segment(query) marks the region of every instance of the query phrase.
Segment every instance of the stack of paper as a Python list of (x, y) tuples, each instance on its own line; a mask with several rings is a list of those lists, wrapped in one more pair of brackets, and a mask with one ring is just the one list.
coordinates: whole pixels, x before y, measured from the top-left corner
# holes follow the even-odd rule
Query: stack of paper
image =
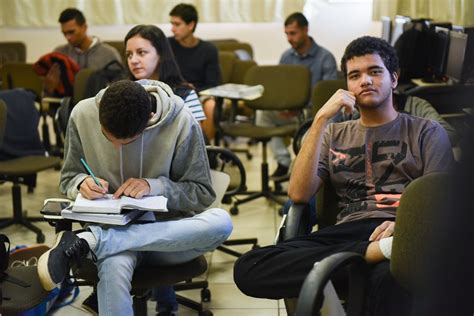
[(113, 199), (111, 194), (100, 199), (90, 200), (85, 198), (79, 193), (71, 209), (67, 208), (61, 211), (61, 215), (65, 218), (81, 221), (110, 224), (111, 225), (125, 225), (131, 221), (138, 219), (148, 221), (154, 221), (154, 216), (153, 212), (167, 212), (167, 199), (162, 196), (146, 196), (140, 199), (123, 196), (118, 199)]

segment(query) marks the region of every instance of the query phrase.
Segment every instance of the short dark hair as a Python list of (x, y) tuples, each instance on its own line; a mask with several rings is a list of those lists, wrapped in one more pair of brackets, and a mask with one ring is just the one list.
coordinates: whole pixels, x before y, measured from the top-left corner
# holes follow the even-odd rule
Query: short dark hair
[(287, 17), (284, 23), (284, 26), (287, 26), (293, 23), (294, 22), (298, 23), (297, 24), (300, 28), (304, 27), (308, 27), (308, 21), (304, 15), (300, 12), (297, 12), (293, 13)]
[(74, 19), (78, 25), (82, 25), (86, 23), (86, 19), (81, 11), (75, 8), (67, 8), (61, 12), (58, 22), (62, 24)]
[(187, 24), (192, 23), (190, 22), (195, 22), (194, 29), (193, 27), (193, 32), (195, 31), (198, 21), (198, 13), (196, 9), (193, 5), (189, 4), (182, 3), (177, 5), (170, 11), (169, 15), (171, 16), (175, 16), (179, 17)]
[[(154, 25), (137, 25), (130, 30), (125, 37), (124, 42), (125, 48), (129, 39), (137, 35), (151, 42), (151, 43), (156, 50), (159, 57), (159, 60), (157, 70), (159, 80), (168, 84), (173, 88), (180, 86), (186, 86), (188, 85), (182, 76), (181, 72), (177, 63), (170, 45), (166, 36), (160, 28)], [(136, 80), (133, 76), (129, 68), (129, 75), (131, 79)], [(128, 61), (127, 64), (127, 69), (128, 67)]]
[(99, 108), (99, 119), (100, 123), (104, 129), (118, 139), (124, 139), (134, 137), (142, 133), (146, 127), (149, 120), (152, 109), (150, 96), (144, 88), (136, 82), (128, 80), (121, 80), (111, 84), (105, 91), (100, 101)]
[(347, 62), (351, 59), (355, 57), (363, 56), (369, 54), (378, 54), (383, 61), (385, 66), (392, 75), (399, 71), (399, 63), (397, 55), (395, 49), (389, 44), (384, 40), (380, 38), (368, 36), (363, 36), (352, 41), (346, 48), (343, 56), (341, 59), (341, 69), (346, 79), (347, 77)]

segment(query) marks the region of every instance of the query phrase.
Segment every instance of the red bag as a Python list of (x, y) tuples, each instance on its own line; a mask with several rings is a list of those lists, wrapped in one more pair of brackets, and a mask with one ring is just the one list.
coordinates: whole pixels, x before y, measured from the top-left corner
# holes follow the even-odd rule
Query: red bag
[(37, 62), (33, 64), (33, 68), (36, 73), (40, 76), (46, 76), (51, 68), (54, 64), (58, 64), (60, 68), (60, 81), (59, 85), (55, 87), (54, 92), (54, 96), (60, 97), (69, 96), (73, 96), (73, 88), (75, 76), (78, 71), (79, 71), (80, 67), (73, 59), (66, 55), (58, 52), (53, 52), (42, 56)]

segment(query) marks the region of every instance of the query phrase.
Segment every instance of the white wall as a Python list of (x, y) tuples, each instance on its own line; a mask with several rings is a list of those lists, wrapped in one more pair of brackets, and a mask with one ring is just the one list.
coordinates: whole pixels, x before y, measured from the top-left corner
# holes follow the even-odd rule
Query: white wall
[[(310, 24), (310, 33), (317, 42), (331, 51), (339, 62), (345, 47), (352, 39), (364, 35), (380, 35), (381, 29), (380, 23), (371, 21), (372, 11), (372, 4), (370, 0), (312, 0), (307, 3), (304, 10)], [(289, 47), (283, 29), (283, 22), (277, 23), (200, 23), (195, 34), (204, 39), (233, 38), (250, 43), (254, 50), (256, 61), (260, 64), (277, 64), (282, 52)], [(58, 27), (32, 28), (0, 28), (0, 41), (24, 41), (27, 46), (27, 62), (35, 62), (42, 54), (46, 53), (65, 41)], [(122, 40), (132, 25), (96, 26), (90, 25), (88, 34), (97, 35), (103, 40)], [(170, 24), (158, 24), (167, 35), (171, 35)]]

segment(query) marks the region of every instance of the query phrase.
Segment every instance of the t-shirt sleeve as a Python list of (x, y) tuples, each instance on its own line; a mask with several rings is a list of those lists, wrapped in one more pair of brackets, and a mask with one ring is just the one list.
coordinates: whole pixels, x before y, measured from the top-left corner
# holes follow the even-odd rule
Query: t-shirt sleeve
[(326, 129), (323, 135), (323, 139), (322, 141), (320, 154), (319, 163), (317, 174), (323, 181), (323, 182), (327, 183), (327, 182), (329, 178), (329, 155), (330, 141), (331, 137), (330, 137), (332, 129), (332, 124), (330, 124)]
[(448, 172), (452, 170), (454, 166), (454, 158), (449, 139), (447, 134), (443, 127), (438, 123), (431, 120), (428, 126), (420, 135), (420, 140), (423, 162), (424, 166), (423, 173), (425, 175), (435, 172)]
[(433, 120), (439, 123), (444, 128), (448, 135), (451, 145), (455, 145), (457, 142), (457, 138), (458, 138), (456, 130), (443, 118), (439, 114), (433, 106), (427, 101), (423, 99), (409, 96), (406, 102), (404, 110), (409, 113), (415, 116), (426, 118)]
[(202, 105), (197, 94), (195, 90), (191, 90), (185, 98), (184, 102), (186, 107), (188, 107), (196, 121), (201, 121), (206, 119), (205, 113), (204, 113)]

